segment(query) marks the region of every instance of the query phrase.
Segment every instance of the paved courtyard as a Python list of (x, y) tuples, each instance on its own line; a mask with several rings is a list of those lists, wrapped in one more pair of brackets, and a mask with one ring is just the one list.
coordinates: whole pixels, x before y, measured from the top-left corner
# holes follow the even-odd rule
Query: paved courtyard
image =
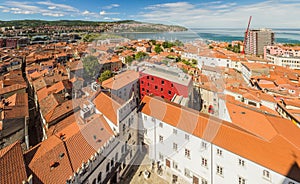
[[(157, 173), (157, 170), (156, 163), (153, 170), (152, 169), (152, 165), (150, 160), (148, 156), (140, 154), (142, 155), (137, 158), (137, 162), (135, 163), (141, 162), (141, 164), (140, 165), (132, 166), (132, 168), (129, 172), (128, 175), (119, 183), (132, 184), (167, 184), (170, 183), (160, 177)], [(149, 173), (150, 173), (148, 178), (144, 175), (145, 171), (149, 171)]]

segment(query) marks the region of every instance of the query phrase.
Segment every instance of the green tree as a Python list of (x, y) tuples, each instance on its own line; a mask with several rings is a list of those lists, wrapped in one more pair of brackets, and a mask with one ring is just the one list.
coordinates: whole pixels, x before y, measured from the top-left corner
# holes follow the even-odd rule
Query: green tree
[(177, 46), (184, 46), (183, 42), (179, 41), (180, 40), (175, 40), (174, 44)]
[(135, 59), (138, 60), (140, 60), (146, 57), (147, 55), (148, 57), (148, 54), (144, 52), (141, 51), (139, 52), (135, 55)]
[(196, 59), (192, 59), (192, 63), (193, 65), (197, 65), (197, 63), (198, 63)]
[(156, 45), (156, 40), (150, 40), (150, 42), (152, 45)]
[(85, 77), (89, 77), (91, 79), (96, 77), (99, 73), (100, 69), (100, 65), (98, 61), (97, 57), (89, 55), (89, 56), (84, 57), (82, 61), (84, 70)]
[(102, 82), (112, 77), (112, 75), (111, 71), (107, 70), (102, 73), (101, 74), (99, 78), (97, 79), (101, 82)]
[(159, 53), (163, 51), (163, 50), (160, 45), (156, 45), (154, 49), (155, 52), (159, 54)]
[(125, 58), (125, 62), (126, 64), (130, 64), (133, 60), (134, 58), (131, 56), (126, 56)]
[(171, 42), (166, 41), (164, 42), (163, 42), (162, 46), (165, 48), (170, 48), (175, 45)]

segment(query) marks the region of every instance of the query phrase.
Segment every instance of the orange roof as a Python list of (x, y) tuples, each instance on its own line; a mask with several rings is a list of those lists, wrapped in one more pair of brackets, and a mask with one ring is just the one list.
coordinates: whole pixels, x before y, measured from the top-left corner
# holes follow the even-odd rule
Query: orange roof
[(37, 91), (38, 100), (39, 102), (45, 98), (49, 95), (49, 92), (47, 87), (45, 87)]
[(21, 148), (20, 141), (19, 143), (18, 141), (0, 150), (0, 183), (5, 184), (13, 184), (22, 183), (23, 180), (27, 180), (27, 177), (25, 165)]
[[(146, 114), (196, 136), (211, 142), (216, 145), (261, 165), (283, 175), (287, 176), (295, 180), (300, 181), (300, 177), (299, 173), (290, 173), (290, 170), (295, 164), (300, 165), (300, 140), (297, 138), (300, 132), (300, 129), (296, 128), (290, 121), (286, 121), (281, 118), (270, 116), (264, 117), (260, 116), (258, 122), (249, 121), (245, 118), (242, 119), (248, 122), (248, 124), (243, 123), (240, 118), (236, 118), (235, 123), (229, 123), (189, 109), (171, 103), (154, 97), (145, 96), (142, 101), (142, 103), (146, 103), (141, 111)], [(244, 125), (241, 127), (234, 124), (239, 124)], [(243, 129), (243, 126), (249, 129)], [(265, 118), (269, 119), (268, 123)], [(239, 111), (235, 111), (242, 115)], [(285, 130), (285, 125), (288, 128)], [(291, 131), (289, 135), (288, 131)]]
[(118, 125), (117, 118), (117, 109), (118, 109), (122, 106), (110, 97), (103, 93), (100, 93), (93, 101), (93, 102), (98, 110), (102, 113), (111, 121), (116, 125)]
[(1, 88), (0, 89), (0, 95), (6, 94), (12, 92), (27, 88), (27, 87), (28, 86), (19, 84), (15, 84), (7, 87)]
[(129, 70), (117, 75), (116, 75), (113, 77), (106, 80), (102, 82), (102, 86), (105, 88), (110, 89), (117, 90), (139, 79), (139, 73), (131, 70)]
[[(87, 162), (89, 158), (113, 136), (112, 131), (107, 124), (103, 116), (99, 115), (84, 125), (80, 125), (76, 122), (74, 122), (60, 131), (51, 136), (30, 150), (24, 155), (29, 168), (33, 175), (33, 183), (54, 183), (59, 184), (66, 183), (66, 180), (79, 168), (80, 168), (83, 162)], [(63, 141), (59, 136), (63, 134)], [(52, 168), (53, 163), (57, 163)]]

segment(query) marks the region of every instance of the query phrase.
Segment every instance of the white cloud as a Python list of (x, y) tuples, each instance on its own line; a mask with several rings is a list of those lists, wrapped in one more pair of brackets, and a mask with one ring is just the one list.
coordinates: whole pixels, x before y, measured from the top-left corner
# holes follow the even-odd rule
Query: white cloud
[(120, 6), (119, 4), (111, 4), (107, 6), (102, 7), (104, 8), (102, 9), (109, 9), (116, 8)]
[[(50, 1), (42, 2), (31, 2), (7, 1), (3, 2), (5, 3), (0, 3), (4, 10), (1, 12), (9, 12), (13, 14), (39, 14), (43, 16), (60, 17), (68, 15), (70, 16), (75, 15), (81, 15), (81, 12), (76, 8), (72, 6), (64, 4), (60, 4), (54, 3)], [(93, 15), (93, 13), (89, 12), (89, 15)]]
[(87, 10), (83, 11), (85, 12), (82, 12), (83, 15), (87, 15), (91, 13)]
[(107, 12), (103, 10), (102, 12), (101, 10), (99, 14), (102, 16), (107, 15), (116, 15), (120, 13), (116, 12)]
[(47, 16), (56, 17), (62, 17), (65, 15), (61, 13), (42, 13), (43, 16)]
[(11, 8), (12, 11), (20, 11), (22, 9), (18, 8)]
[(47, 8), (51, 10), (56, 9), (56, 6), (50, 6)]
[(63, 4), (54, 3), (50, 1), (44, 2), (40, 1), (42, 2), (37, 2), (37, 4), (42, 5), (48, 6), (49, 9), (54, 8), (54, 9), (58, 9), (71, 12), (79, 12), (79, 10), (78, 9), (74, 7), (69, 5)]
[[(145, 21), (160, 22), (171, 24), (183, 25), (187, 27), (246, 27), (250, 15), (253, 15), (252, 27), (298, 27), (300, 24), (299, 14), (300, 8), (300, 4), (299, 0), (288, 0), (290, 3), (283, 3), (283, 1), (277, 0), (271, 0), (262, 2), (244, 5), (233, 3), (225, 3), (221, 1), (216, 1), (199, 4), (193, 4), (186, 2), (167, 3), (161, 4), (156, 4), (146, 7), (147, 12), (141, 12), (137, 17)], [(168, 11), (165, 11), (167, 7)]]

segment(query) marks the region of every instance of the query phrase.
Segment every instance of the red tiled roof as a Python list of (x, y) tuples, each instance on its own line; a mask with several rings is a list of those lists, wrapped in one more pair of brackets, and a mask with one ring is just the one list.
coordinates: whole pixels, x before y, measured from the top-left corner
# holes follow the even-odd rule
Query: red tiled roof
[(102, 86), (105, 88), (110, 89), (117, 90), (125, 86), (134, 81), (139, 79), (139, 73), (131, 70), (127, 70), (129, 71), (124, 72), (102, 82)]
[[(29, 151), (24, 155), (29, 168), (34, 176), (34, 183), (51, 183), (60, 184), (66, 183), (66, 181), (77, 169), (81, 167), (82, 163), (87, 161), (96, 151), (105, 144), (105, 142), (113, 136), (112, 131), (103, 117), (104, 116), (98, 115), (93, 120), (83, 125), (79, 125), (78, 123), (74, 122), (60, 131), (51, 136)], [(65, 136), (63, 140), (58, 137), (61, 135)], [(52, 169), (51, 166), (53, 163), (57, 163)], [(64, 156), (60, 157), (63, 153)], [(63, 141), (65, 142), (65, 147), (63, 142)]]
[(117, 109), (118, 109), (122, 106), (110, 97), (108, 96), (104, 93), (100, 93), (93, 101), (93, 102), (98, 110), (102, 113), (112, 122), (116, 125), (118, 124), (117, 119)]
[(25, 165), (21, 148), (20, 142), (16, 142), (0, 150), (0, 183), (3, 184), (18, 184), (22, 183), (22, 181), (27, 179), (27, 177)]
[(12, 92), (17, 91), (23, 89), (24, 89), (28, 86), (19, 84), (15, 84), (7, 87), (5, 87), (0, 89), (0, 95), (6, 94)]

